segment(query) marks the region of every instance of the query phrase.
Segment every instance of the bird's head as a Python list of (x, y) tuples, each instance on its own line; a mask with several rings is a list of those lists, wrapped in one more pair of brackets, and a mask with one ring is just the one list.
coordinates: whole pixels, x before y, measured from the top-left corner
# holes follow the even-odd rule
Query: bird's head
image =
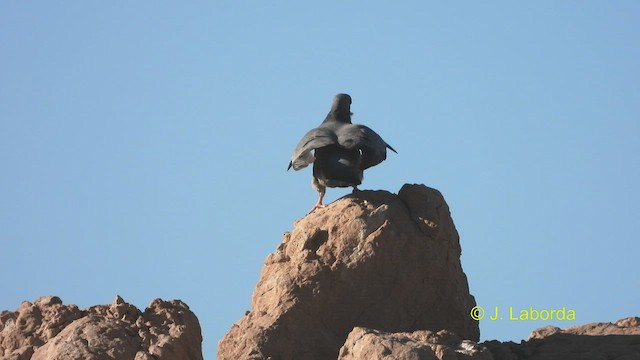
[(350, 122), (350, 117), (352, 114), (350, 110), (350, 106), (352, 101), (351, 97), (347, 94), (341, 94), (336, 95), (333, 100), (330, 113), (332, 113), (336, 115), (338, 119), (342, 118)]

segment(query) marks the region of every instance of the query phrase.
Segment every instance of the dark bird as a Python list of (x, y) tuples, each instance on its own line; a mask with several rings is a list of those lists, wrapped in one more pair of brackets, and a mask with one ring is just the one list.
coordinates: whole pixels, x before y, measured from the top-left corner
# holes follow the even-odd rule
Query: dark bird
[(350, 96), (346, 94), (339, 94), (334, 97), (330, 112), (320, 126), (309, 131), (296, 146), (287, 170), (291, 168), (298, 171), (313, 162), (313, 172), (312, 185), (320, 195), (317, 202), (309, 212), (324, 206), (322, 202), (326, 191), (326, 187), (353, 187), (355, 192), (362, 181), (364, 170), (380, 163), (386, 159), (386, 148), (398, 153), (375, 132), (366, 126), (357, 124), (352, 124), (350, 106), (352, 102)]

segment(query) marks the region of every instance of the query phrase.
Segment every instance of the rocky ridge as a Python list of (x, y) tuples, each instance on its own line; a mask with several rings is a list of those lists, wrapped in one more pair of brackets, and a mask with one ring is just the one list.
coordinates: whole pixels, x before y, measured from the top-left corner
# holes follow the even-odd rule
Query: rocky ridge
[(118, 295), (111, 305), (97, 305), (81, 311), (76, 305), (64, 305), (61, 299), (55, 296), (37, 298), (33, 303), (24, 301), (16, 311), (1, 311), (0, 316), (0, 360), (70, 360), (74, 359), (95, 360), (123, 359), (140, 360), (202, 360), (201, 343), (202, 339), (200, 326), (198, 320), (188, 306), (179, 300), (166, 301), (159, 299), (153, 300), (144, 312), (127, 303)]
[(640, 317), (628, 317), (612, 323), (601, 322), (575, 326), (564, 329), (551, 326), (544, 327), (533, 331), (527, 340), (518, 344), (511, 342), (488, 341), (480, 344), (490, 350), (495, 360), (531, 360), (564, 359), (599, 360), (603, 359), (640, 360)]
[[(611, 323), (594, 323), (562, 329), (549, 326), (535, 330), (527, 340), (519, 343), (491, 341), (479, 342), (478, 323), (471, 321), (467, 310), (475, 304), (459, 261), (460, 251), (459, 239), (443, 198), (437, 190), (417, 185), (405, 185), (397, 195), (382, 191), (365, 191), (350, 195), (296, 222), (293, 231), (284, 234), (284, 241), (267, 259), (253, 297), (252, 308), (219, 343), (219, 359), (323, 360), (460, 359), (531, 360), (560, 359), (595, 359), (640, 360), (640, 317), (630, 317)], [(64, 305), (59, 297), (48, 296), (20, 304), (17, 311), (0, 311), (0, 360), (43, 360), (98, 359), (149, 360), (153, 359), (202, 360), (200, 326), (196, 317), (182, 301), (153, 300), (143, 312), (117, 296), (111, 305), (98, 305), (82, 310), (74, 305)]]
[(437, 331), (417, 331), (410, 333), (387, 333), (371, 329), (355, 328), (350, 334), (340, 351), (339, 360), (353, 360), (357, 359), (378, 360), (398, 359), (409, 360), (445, 360), (466, 359), (489, 360), (554, 360), (558, 359), (579, 360), (627, 360), (640, 359), (640, 317), (630, 317), (611, 323), (594, 323), (561, 329), (556, 327), (549, 326), (534, 330), (528, 339), (518, 344), (511, 342), (487, 341), (479, 344), (473, 341), (465, 340), (446, 330)]

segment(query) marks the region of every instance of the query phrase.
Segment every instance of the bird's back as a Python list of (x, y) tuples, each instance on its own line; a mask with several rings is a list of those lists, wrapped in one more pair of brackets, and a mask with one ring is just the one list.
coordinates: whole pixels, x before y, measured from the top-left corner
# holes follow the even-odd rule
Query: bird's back
[(322, 184), (329, 187), (350, 187), (360, 185), (363, 177), (363, 172), (361, 168), (361, 154), (359, 149), (346, 149), (337, 145), (329, 145), (315, 150), (315, 160), (313, 166), (313, 175)]

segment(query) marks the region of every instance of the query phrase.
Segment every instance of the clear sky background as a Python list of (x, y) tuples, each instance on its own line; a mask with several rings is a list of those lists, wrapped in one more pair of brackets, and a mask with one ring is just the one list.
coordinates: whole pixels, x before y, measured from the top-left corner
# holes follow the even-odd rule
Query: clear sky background
[[(0, 310), (15, 310), (22, 301), (52, 294), (83, 307), (111, 302), (117, 293), (143, 310), (153, 298), (183, 299), (198, 316), (203, 330), (205, 359), (214, 359), (218, 341), (250, 307), (250, 299), (265, 258), (281, 241), (281, 235), (314, 204), (317, 195), (310, 186), (311, 170), (285, 172), (292, 151), (303, 134), (323, 120), (336, 93), (345, 92), (353, 96), (354, 122), (368, 124), (399, 152), (366, 173), (362, 189), (385, 189), (396, 193), (404, 183), (422, 183), (443, 191), (461, 238), (463, 267), (479, 306), (576, 310), (576, 321), (481, 321), (481, 338), (520, 341), (534, 329), (549, 324), (562, 327), (639, 315), (640, 119), (640, 2), (632, 1), (445, 2), (326, 1), (313, 3), (288, 1), (261, 2), (247, 1), (173, 3), (161, 1), (113, 2), (81, 1), (51, 2), (3, 1), (0, 5)], [(331, 202), (350, 191), (330, 188), (326, 199)]]

